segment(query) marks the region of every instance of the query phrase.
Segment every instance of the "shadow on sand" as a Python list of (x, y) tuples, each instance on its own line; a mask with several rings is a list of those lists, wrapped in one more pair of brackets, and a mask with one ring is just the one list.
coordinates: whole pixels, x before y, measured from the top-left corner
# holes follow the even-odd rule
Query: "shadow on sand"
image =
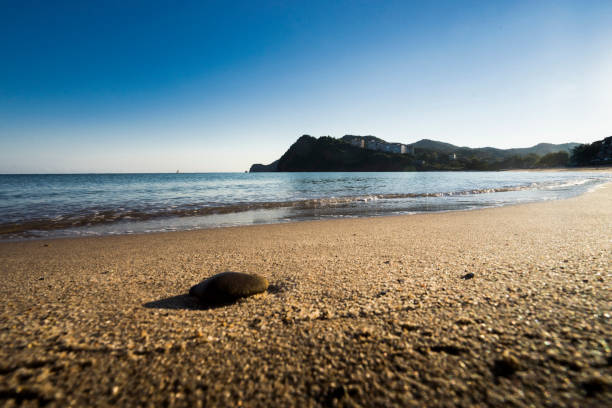
[(224, 307), (232, 304), (236, 302), (222, 303), (206, 303), (194, 297), (187, 294), (183, 294), (149, 302), (142, 305), (146, 308), (161, 309), (188, 310), (206, 310)]
[[(232, 301), (220, 302), (206, 302), (188, 294), (183, 294), (153, 301), (143, 304), (144, 308), (161, 309), (188, 310), (206, 310), (220, 308), (232, 305), (241, 300), (239, 298)], [(268, 287), (267, 292), (271, 294), (278, 294), (285, 291), (286, 287), (283, 285), (273, 284)]]

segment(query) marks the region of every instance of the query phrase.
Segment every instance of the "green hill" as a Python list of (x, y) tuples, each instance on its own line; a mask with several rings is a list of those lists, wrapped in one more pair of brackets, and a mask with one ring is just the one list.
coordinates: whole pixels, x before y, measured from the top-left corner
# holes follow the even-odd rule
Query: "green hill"
[(417, 171), (440, 170), (489, 170), (518, 169), (544, 167), (560, 167), (568, 164), (571, 150), (580, 145), (572, 142), (558, 145), (542, 143), (528, 148), (500, 149), (490, 147), (478, 148), (460, 147), (447, 143), (426, 139), (411, 144), (389, 143), (374, 136), (365, 136), (347, 135), (339, 139), (326, 136), (317, 138), (304, 134), (276, 161), (268, 165), (256, 164), (251, 167), (250, 172), (274, 171), (289, 172), (322, 171)]
[(341, 140), (330, 137), (315, 138), (311, 136), (305, 135), (297, 140), (279, 160), (277, 168), (278, 171), (406, 171), (415, 170), (413, 166), (413, 158), (406, 155), (400, 155), (384, 153), (360, 148)]

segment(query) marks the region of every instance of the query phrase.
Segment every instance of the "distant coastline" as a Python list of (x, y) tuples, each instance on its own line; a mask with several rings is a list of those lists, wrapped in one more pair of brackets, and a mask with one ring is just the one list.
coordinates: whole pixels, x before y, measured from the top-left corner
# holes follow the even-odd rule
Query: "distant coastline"
[(542, 143), (526, 148), (500, 149), (490, 147), (478, 148), (461, 147), (442, 142), (425, 139), (411, 144), (391, 143), (373, 136), (346, 135), (338, 139), (327, 136), (317, 138), (304, 134), (277, 160), (269, 164), (253, 164), (248, 171), (255, 172), (361, 171), (387, 172), (406, 171), (488, 171), (567, 168), (572, 169), (582, 167), (612, 166), (612, 136), (590, 144), (567, 143), (561, 144), (552, 144)]

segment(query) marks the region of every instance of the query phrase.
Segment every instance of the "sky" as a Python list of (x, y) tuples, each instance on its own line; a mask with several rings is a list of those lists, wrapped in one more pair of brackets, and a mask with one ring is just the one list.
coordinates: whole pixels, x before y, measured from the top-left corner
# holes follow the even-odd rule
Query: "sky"
[(0, 173), (150, 172), (246, 171), (252, 163), (267, 163), (278, 159), (301, 134), (341, 136), (347, 134), (374, 135), (391, 142), (411, 143), (426, 137), (462, 146), (525, 147), (538, 143), (593, 142), (612, 134), (612, 1), (332, 1), (105, 1), (101, 2), (0, 0)]

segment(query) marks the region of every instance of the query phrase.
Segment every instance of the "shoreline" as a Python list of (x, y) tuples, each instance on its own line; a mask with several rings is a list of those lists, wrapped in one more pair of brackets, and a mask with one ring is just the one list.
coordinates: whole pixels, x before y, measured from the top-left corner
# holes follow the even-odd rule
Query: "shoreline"
[[(419, 212), (404, 214), (376, 215), (360, 216), (348, 216), (335, 218), (319, 219), (295, 220), (243, 225), (215, 226), (180, 230), (128, 233), (106, 234), (83, 236), (31, 237), (17, 238), (4, 240), (0, 238), (0, 245), (8, 243), (52, 241), (61, 240), (74, 240), (89, 239), (131, 237), (144, 237), (152, 235), (158, 235), (188, 233), (196, 233), (199, 231), (203, 231), (223, 229), (238, 229), (256, 227), (283, 225), (292, 225), (306, 223), (331, 222), (341, 222), (347, 220), (364, 220), (403, 217), (423, 216), (439, 214), (470, 212), (487, 210), (508, 207), (521, 206), (552, 202), (549, 200), (542, 200), (542, 201), (527, 203), (514, 203), (494, 206), (494, 205), (477, 208), (471, 208), (444, 210), (425, 212)], [(552, 201), (561, 201), (570, 199), (591, 193), (594, 190), (590, 190), (573, 197), (560, 198)], [(608, 185), (612, 185), (612, 181), (597, 185), (594, 189)]]
[(91, 239), (131, 237), (135, 238), (156, 235), (191, 233), (195, 233), (202, 231), (232, 229), (285, 225), (298, 225), (303, 223), (338, 222), (353, 220), (392, 219), (397, 218), (434, 215), (438, 214), (459, 213), (477, 211), (482, 211), (508, 207), (523, 206), (567, 200), (585, 195), (591, 193), (597, 189), (608, 185), (612, 185), (612, 181), (600, 184), (593, 189), (572, 197), (561, 198), (554, 200), (544, 200), (536, 202), (524, 203), (514, 203), (494, 206), (494, 205), (477, 208), (471, 208), (444, 210), (425, 212), (418, 212), (406, 214), (375, 215), (361, 216), (349, 216), (334, 218), (281, 221), (275, 222), (254, 224), (205, 227), (181, 230), (123, 233), (93, 235), (45, 237), (35, 237), (17, 238), (4, 240), (0, 238), (0, 245), (12, 243), (52, 241), (61, 240), (72, 240)]
[[(612, 396), (611, 335), (612, 183), (606, 183), (593, 191), (567, 199), (466, 211), (257, 225), (149, 234), (0, 242), (0, 292), (5, 300), (0, 307), (0, 359), (0, 400), (53, 406), (86, 405), (260, 406), (382, 405), (422, 406), (429, 405), (603, 406)], [(224, 307), (204, 308), (186, 294), (190, 286), (213, 274), (229, 270), (259, 273), (272, 284), (268, 292)]]
[[(141, 219), (132, 219), (131, 215), (125, 219), (110, 221), (99, 221), (91, 225), (85, 224), (86, 220), (68, 221), (63, 222), (70, 228), (82, 229), (111, 227), (127, 222), (135, 222), (135, 228), (140, 231), (131, 232), (127, 230), (120, 232), (114, 231), (106, 232), (102, 230), (96, 233), (79, 235), (61, 235), (61, 231), (68, 231), (65, 227), (60, 228), (49, 221), (34, 220), (18, 224), (2, 224), (0, 229), (5, 228), (0, 235), (0, 243), (94, 237), (144, 235), (160, 233), (204, 230), (209, 229), (241, 227), (256, 225), (270, 225), (311, 221), (323, 221), (337, 219), (353, 219), (405, 216), (409, 215), (477, 210), (525, 204), (521, 202), (498, 203), (492, 202), (466, 208), (457, 208), (427, 211), (418, 210), (412, 211), (408, 209), (396, 210), (405, 214), (394, 214), (392, 210), (387, 210), (388, 214), (381, 213), (375, 214), (362, 213), (329, 215), (323, 218), (311, 218), (307, 215), (283, 216), (277, 215), (275, 219), (271, 212), (315, 210), (323, 202), (355, 203), (375, 197), (379, 199), (433, 199), (443, 196), (458, 197), (494, 193), (521, 191), (528, 188), (522, 186), (488, 188), (479, 190), (467, 190), (432, 193), (376, 194), (365, 196), (347, 196), (307, 199), (283, 202), (260, 202), (247, 204), (241, 203), (219, 207), (206, 207), (201, 210), (188, 210), (189, 216), (178, 210), (163, 216), (151, 214)], [(253, 217), (253, 221), (225, 221), (210, 222), (195, 226), (180, 226), (172, 230), (161, 230), (159, 225), (151, 227), (152, 231), (144, 231), (141, 224), (149, 222), (162, 223), (170, 223), (176, 220), (191, 219), (202, 217), (222, 218), (233, 214), (236, 217)], [(263, 222), (254, 221), (257, 215), (262, 212), (269, 212), (267, 216), (273, 217)], [(48, 231), (51, 236), (26, 236), (31, 231)], [(17, 236), (6, 238), (10, 233), (5, 231), (16, 231)], [(541, 197), (533, 203), (550, 201)], [(247, 209), (233, 211), (240, 206), (248, 206)], [(571, 197), (559, 197), (554, 200), (563, 200)], [(24, 225), (31, 227), (23, 231)], [(79, 221), (76, 227), (71, 223)], [(37, 229), (32, 226), (41, 224)], [(604, 184), (611, 182), (605, 180)], [(585, 194), (587, 191), (577, 194)]]

